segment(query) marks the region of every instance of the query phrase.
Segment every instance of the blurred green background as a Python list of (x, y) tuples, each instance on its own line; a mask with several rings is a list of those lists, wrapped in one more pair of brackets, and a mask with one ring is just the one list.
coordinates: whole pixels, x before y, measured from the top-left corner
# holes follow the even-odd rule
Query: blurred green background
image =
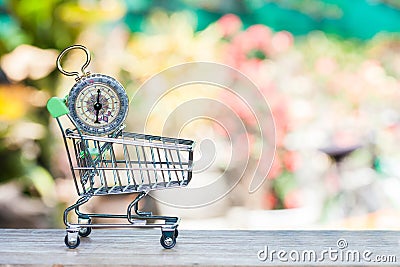
[[(191, 61), (209, 61), (223, 63), (238, 69), (254, 81), (268, 100), (276, 123), (277, 153), (267, 182), (254, 195), (243, 195), (241, 184), (211, 210), (209, 217), (204, 210), (182, 211), (186, 228), (235, 228), (258, 229), (285, 228), (312, 228), (399, 229), (400, 211), (400, 141), (400, 0), (304, 0), (242, 0), (234, 1), (212, 0), (137, 0), (133, 1), (95, 0), (66, 1), (54, 0), (0, 0), (0, 227), (62, 227), (61, 212), (77, 198), (59, 131), (44, 106), (51, 96), (66, 96), (74, 80), (63, 76), (56, 70), (55, 60), (59, 52), (67, 46), (78, 43), (87, 46), (94, 56), (91, 66), (95, 71), (115, 77), (125, 85), (129, 96), (150, 76), (170, 66)], [(72, 69), (80, 65), (83, 59), (78, 54), (71, 56), (65, 64)], [(244, 124), (252, 125), (245, 113), (241, 114)], [(152, 134), (158, 134), (156, 117), (153, 129)], [(179, 95), (171, 103), (171, 110), (179, 101)], [(223, 137), (214, 129), (216, 140)], [(132, 120), (129, 130), (136, 130)]]

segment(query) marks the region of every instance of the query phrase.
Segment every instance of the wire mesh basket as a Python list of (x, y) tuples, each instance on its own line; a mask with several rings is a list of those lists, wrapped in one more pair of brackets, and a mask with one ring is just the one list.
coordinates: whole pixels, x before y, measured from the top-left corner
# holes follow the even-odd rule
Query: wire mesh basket
[(76, 162), (72, 162), (72, 168), (79, 195), (94, 195), (117, 194), (139, 192), (186, 186), (190, 181), (192, 173), (193, 150), (192, 152), (193, 141), (188, 140), (171, 138), (126, 132), (121, 132), (117, 137), (109, 138), (81, 135), (71, 132), (66, 137), (71, 139)]

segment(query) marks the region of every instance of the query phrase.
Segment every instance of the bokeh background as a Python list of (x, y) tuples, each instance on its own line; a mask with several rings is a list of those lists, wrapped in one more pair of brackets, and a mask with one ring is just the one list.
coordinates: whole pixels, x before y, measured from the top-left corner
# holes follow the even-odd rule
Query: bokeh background
[[(222, 199), (210, 206), (194, 209), (173, 209), (150, 199), (146, 204), (147, 209), (166, 214), (176, 214), (183, 217), (181, 228), (208, 229), (400, 229), (400, 2), (395, 0), (305, 0), (247, 0), (235, 1), (213, 0), (119, 0), (42, 1), (36, 0), (1, 0), (0, 8), (0, 227), (62, 228), (62, 210), (77, 199), (60, 133), (44, 106), (51, 96), (66, 96), (74, 82), (72, 78), (63, 76), (56, 70), (55, 61), (59, 52), (67, 46), (78, 43), (87, 46), (93, 54), (90, 70), (116, 77), (126, 88), (130, 97), (151, 76), (169, 67), (186, 62), (203, 61), (222, 63), (237, 69), (253, 80), (267, 100), (275, 120), (276, 140), (276, 155), (267, 180), (257, 192), (248, 194), (248, 176)], [(188, 98), (206, 97), (230, 103), (237, 108), (234, 112), (250, 130), (246, 133), (247, 139), (257, 144), (256, 136), (251, 131), (254, 121), (245, 108), (231, 94), (205, 89), (197, 86), (167, 96), (160, 102), (146, 128), (148, 134), (175, 133), (173, 121), (160, 131), (159, 122)], [(222, 152), (227, 141), (226, 134), (215, 125), (200, 121), (192, 124), (183, 137), (199, 140), (205, 136)], [(192, 178), (196, 185), (222, 174), (233, 177), (240, 175), (240, 170), (224, 168), (226, 159), (219, 154), (213, 164)], [(124, 211), (128, 200), (123, 197), (104, 198), (93, 201), (88, 210)], [(65, 62), (66, 69), (78, 69), (84, 60), (80, 53), (71, 53)], [(135, 117), (148, 116), (132, 105), (126, 129), (136, 131)], [(244, 153), (243, 159), (254, 165), (258, 159)], [(239, 133), (231, 132), (232, 138), (242, 138)], [(222, 119), (231, 114), (217, 113)]]

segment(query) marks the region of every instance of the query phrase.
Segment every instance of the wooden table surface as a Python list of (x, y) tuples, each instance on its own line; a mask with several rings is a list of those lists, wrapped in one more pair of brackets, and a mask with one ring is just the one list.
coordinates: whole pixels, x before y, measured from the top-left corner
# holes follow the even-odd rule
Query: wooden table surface
[[(372, 265), (381, 266), (383, 260), (392, 262), (385, 264), (400, 265), (400, 232), (396, 231), (230, 231), (206, 231), (180, 230), (176, 245), (173, 249), (167, 250), (162, 248), (159, 242), (160, 236), (160, 230), (154, 229), (94, 229), (89, 237), (81, 239), (81, 245), (75, 249), (68, 249), (64, 244), (65, 231), (61, 229), (0, 229), (0, 265), (37, 265), (58, 266), (71, 265), (75, 266), (100, 265), (157, 266), (175, 265), (182, 266), (201, 265), (211, 266), (218, 265), (229, 266), (304, 265)], [(258, 253), (265, 250), (267, 246), (269, 255), (273, 250), (278, 251), (264, 261), (258, 259), (265, 257), (266, 253)], [(359, 253), (361, 259), (351, 256), (354, 253)], [(311, 250), (316, 252), (314, 259)], [(280, 250), (280, 256), (279, 260), (277, 255)]]

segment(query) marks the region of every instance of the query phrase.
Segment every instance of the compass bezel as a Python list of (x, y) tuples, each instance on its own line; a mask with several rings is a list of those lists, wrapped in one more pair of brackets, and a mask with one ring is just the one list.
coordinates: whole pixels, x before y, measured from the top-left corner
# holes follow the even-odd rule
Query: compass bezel
[[(95, 135), (99, 136), (103, 135), (107, 135), (112, 133), (119, 129), (124, 122), (127, 116), (129, 103), (127, 95), (125, 90), (123, 86), (115, 79), (109, 76), (102, 74), (95, 73), (81, 78), (72, 88), (68, 97), (68, 107), (71, 118), (75, 121), (76, 125), (83, 133)], [(77, 112), (76, 105), (76, 101), (84, 89), (90, 86), (92, 86), (95, 84), (99, 84), (114, 91), (118, 97), (119, 110), (117, 114), (115, 119), (109, 123), (105, 124), (99, 124), (99, 126), (90, 125), (84, 122), (80, 117)]]

